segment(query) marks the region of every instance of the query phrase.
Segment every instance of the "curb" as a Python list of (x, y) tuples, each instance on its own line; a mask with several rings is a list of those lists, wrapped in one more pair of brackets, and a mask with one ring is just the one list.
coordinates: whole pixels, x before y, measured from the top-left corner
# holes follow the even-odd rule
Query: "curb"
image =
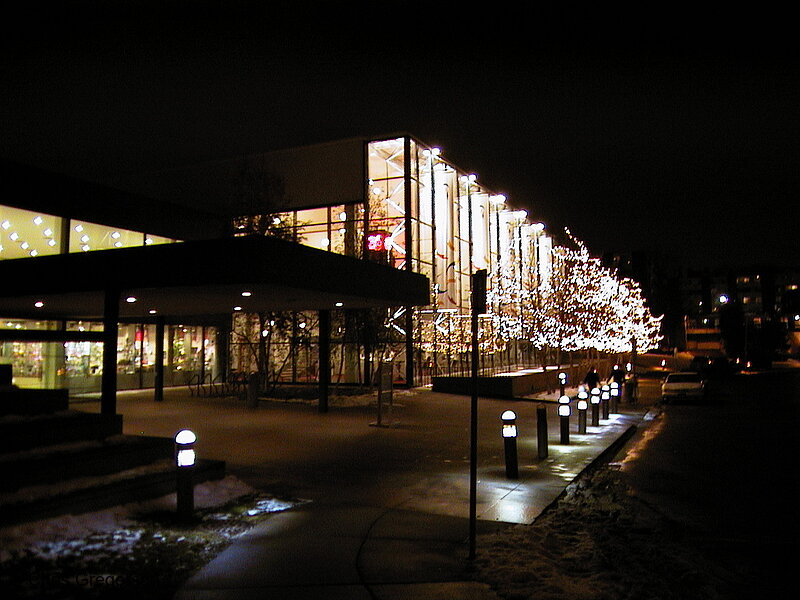
[[(638, 430), (639, 426), (636, 424), (631, 424), (628, 428), (583, 468), (576, 476), (573, 480), (569, 482), (557, 497), (544, 508), (531, 524), (535, 524), (536, 521), (555, 507), (558, 503), (570, 490), (574, 486), (582, 479), (601, 466), (601, 464), (606, 463), (631, 439)], [(652, 410), (642, 417), (642, 421), (651, 414)]]

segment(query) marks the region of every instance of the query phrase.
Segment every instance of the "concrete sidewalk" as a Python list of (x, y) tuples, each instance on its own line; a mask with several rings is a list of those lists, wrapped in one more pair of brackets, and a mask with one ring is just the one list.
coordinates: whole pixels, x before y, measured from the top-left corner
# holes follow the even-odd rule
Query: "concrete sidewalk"
[[(296, 430), (299, 437), (282, 441), (301, 455), (281, 454), (288, 465), (256, 461), (231, 465), (233, 473), (267, 492), (276, 487), (297, 492), (311, 501), (272, 517), (244, 535), (188, 581), (176, 597), (180, 600), (237, 598), (314, 599), (361, 598), (484, 599), (497, 598), (487, 586), (470, 580), (468, 553), (468, 517), (469, 479), (464, 426), (441, 428), (445, 414), (461, 423), (466, 413), (464, 398), (421, 391), (401, 399), (396, 412), (400, 420), (396, 428), (376, 429), (365, 424), (369, 413), (349, 410), (323, 416), (297, 407), (264, 406), (249, 413), (249, 421), (280, 422), (284, 437)], [(577, 418), (573, 417), (569, 445), (559, 445), (559, 422), (553, 405), (548, 406), (549, 456), (541, 461), (536, 456), (535, 427), (532, 422), (536, 403), (481, 400), (478, 506), (478, 534), (498, 531), (513, 524), (530, 524), (587, 466), (614, 453), (635, 430), (650, 406), (625, 407), (582, 435), (577, 434)], [(517, 480), (506, 479), (498, 417), (503, 408), (516, 410), (521, 431), (519, 441), (520, 475)], [(298, 446), (303, 425), (310, 431), (306, 444), (322, 444), (325, 461), (317, 453), (304, 454)], [(317, 429), (318, 422), (326, 423), (324, 430)]]

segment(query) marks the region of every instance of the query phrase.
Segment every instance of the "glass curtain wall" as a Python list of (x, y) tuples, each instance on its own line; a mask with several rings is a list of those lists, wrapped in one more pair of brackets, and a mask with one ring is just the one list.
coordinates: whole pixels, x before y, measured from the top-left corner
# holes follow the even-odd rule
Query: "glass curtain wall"
[[(154, 235), (0, 205), (0, 260), (35, 257), (62, 253), (79, 252), (177, 242), (172, 239)], [(0, 363), (11, 364), (15, 384), (21, 387), (44, 388), (68, 388), (74, 393), (99, 391), (102, 372), (102, 344), (97, 342), (0, 342)], [(215, 362), (215, 332), (213, 328), (170, 326), (165, 329), (165, 384), (179, 384), (213, 371)], [(154, 380), (156, 326), (152, 324), (120, 324), (118, 342), (118, 389), (152, 387)], [(42, 321), (18, 319), (0, 319), (0, 328), (33, 330), (102, 331), (102, 324), (97, 322)]]

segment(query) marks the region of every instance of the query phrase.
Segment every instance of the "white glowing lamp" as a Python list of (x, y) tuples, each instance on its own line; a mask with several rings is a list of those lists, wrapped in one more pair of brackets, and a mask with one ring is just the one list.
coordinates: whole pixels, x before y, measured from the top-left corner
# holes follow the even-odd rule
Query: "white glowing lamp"
[(194, 467), (196, 460), (196, 456), (193, 446), (197, 439), (195, 433), (187, 429), (178, 432), (175, 437), (176, 455), (176, 463), (177, 467)]
[(516, 418), (516, 414), (510, 410), (506, 410), (501, 415), (501, 420), (503, 424), (502, 429), (502, 437), (507, 438), (513, 438), (517, 437), (517, 430), (515, 422)]
[(591, 391), (591, 399), (590, 399), (592, 404), (599, 404), (601, 395), (600, 393), (600, 389), (595, 387)]

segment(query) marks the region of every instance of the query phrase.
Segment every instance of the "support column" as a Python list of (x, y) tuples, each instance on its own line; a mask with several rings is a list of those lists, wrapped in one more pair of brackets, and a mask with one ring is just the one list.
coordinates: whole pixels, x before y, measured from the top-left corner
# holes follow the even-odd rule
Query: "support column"
[(328, 413), (329, 388), (331, 376), (330, 347), (330, 340), (331, 318), (329, 310), (320, 310), (318, 322), (319, 333), (318, 350), (318, 360), (319, 364), (318, 371), (319, 395), (319, 413)]
[(105, 289), (103, 321), (104, 326), (103, 337), (103, 369), (101, 387), (101, 413), (105, 415), (116, 415), (117, 367), (117, 347), (119, 312), (119, 303), (120, 291), (114, 287)]
[(157, 317), (156, 321), (155, 358), (154, 393), (154, 399), (158, 402), (163, 401), (164, 375), (164, 342), (165, 322), (163, 317)]
[(405, 361), (406, 379), (406, 384), (409, 390), (414, 387), (414, 342), (413, 319), (413, 307), (407, 305), (405, 312), (405, 328), (406, 332), (405, 345), (406, 363)]

